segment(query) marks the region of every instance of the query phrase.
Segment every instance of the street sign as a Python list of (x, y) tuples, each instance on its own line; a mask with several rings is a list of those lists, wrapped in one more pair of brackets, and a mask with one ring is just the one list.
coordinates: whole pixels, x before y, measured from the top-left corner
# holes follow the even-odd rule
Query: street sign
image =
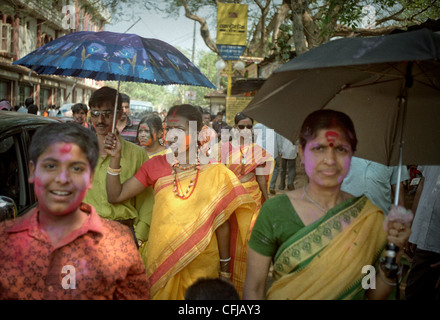
[(223, 60), (239, 60), (245, 48), (245, 46), (231, 45), (224, 45), (218, 44), (217, 46), (219, 50), (220, 56), (221, 56)]

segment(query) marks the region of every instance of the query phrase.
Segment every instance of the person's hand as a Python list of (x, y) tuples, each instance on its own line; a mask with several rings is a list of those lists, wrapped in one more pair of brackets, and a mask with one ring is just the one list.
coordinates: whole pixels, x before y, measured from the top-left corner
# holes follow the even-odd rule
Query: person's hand
[(121, 143), (118, 136), (115, 134), (111, 132), (109, 132), (106, 136), (104, 142), (104, 148), (108, 155), (111, 157), (121, 156), (121, 152), (122, 148)]
[(403, 249), (407, 246), (408, 242), (411, 232), (411, 224), (414, 216), (412, 212), (400, 206), (397, 207), (393, 205), (390, 211), (384, 224), (384, 227), (387, 232), (387, 241), (394, 244), (399, 247), (398, 260), (400, 260), (400, 258), (403, 253)]

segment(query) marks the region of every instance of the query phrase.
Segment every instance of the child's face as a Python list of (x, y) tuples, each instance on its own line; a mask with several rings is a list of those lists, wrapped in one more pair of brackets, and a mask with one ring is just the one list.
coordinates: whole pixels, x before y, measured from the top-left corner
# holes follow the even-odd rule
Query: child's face
[(36, 163), (30, 162), (30, 171), (29, 182), (34, 184), (34, 190), (39, 202), (40, 213), (58, 216), (63, 216), (74, 212), (78, 209), (88, 190), (91, 186), (93, 175), (89, 162), (86, 156), (79, 146), (73, 143), (58, 142), (48, 147), (43, 154), (41, 154)]

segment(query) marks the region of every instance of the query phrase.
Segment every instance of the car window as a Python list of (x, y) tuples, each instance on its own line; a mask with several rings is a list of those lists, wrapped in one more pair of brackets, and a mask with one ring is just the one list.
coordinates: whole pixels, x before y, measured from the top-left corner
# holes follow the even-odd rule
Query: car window
[(0, 141), (0, 157), (2, 160), (0, 163), (0, 195), (6, 196), (12, 198), (17, 206), (18, 211), (21, 211), (26, 205), (26, 192), (20, 192), (20, 190), (25, 190), (25, 175), (22, 156), (21, 156), (19, 147), (20, 143), (19, 139), (19, 135), (12, 135)]

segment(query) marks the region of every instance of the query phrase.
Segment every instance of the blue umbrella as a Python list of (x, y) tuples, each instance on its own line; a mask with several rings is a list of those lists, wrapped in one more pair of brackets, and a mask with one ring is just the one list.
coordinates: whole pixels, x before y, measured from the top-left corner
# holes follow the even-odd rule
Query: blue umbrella
[[(215, 87), (197, 67), (177, 49), (162, 40), (144, 38), (135, 34), (119, 33), (103, 31), (101, 32), (83, 31), (71, 33), (56, 39), (14, 62), (13, 64), (27, 67), (39, 74), (79, 77), (105, 81), (118, 81), (118, 92), (120, 81), (140, 82), (161, 85), (167, 85), (176, 84), (181, 85), (202, 86), (215, 89)], [(115, 129), (115, 118), (114, 116), (113, 133)], [(115, 114), (117, 102), (115, 101)]]
[(70, 76), (106, 81), (114, 80), (150, 83), (161, 85), (177, 84), (182, 85), (202, 86), (210, 88), (216, 88), (190, 60), (174, 47), (160, 40), (144, 38), (134, 34), (117, 33), (104, 31), (100, 32), (83, 31), (68, 34), (52, 41), (13, 63), (27, 67), (39, 74)]

